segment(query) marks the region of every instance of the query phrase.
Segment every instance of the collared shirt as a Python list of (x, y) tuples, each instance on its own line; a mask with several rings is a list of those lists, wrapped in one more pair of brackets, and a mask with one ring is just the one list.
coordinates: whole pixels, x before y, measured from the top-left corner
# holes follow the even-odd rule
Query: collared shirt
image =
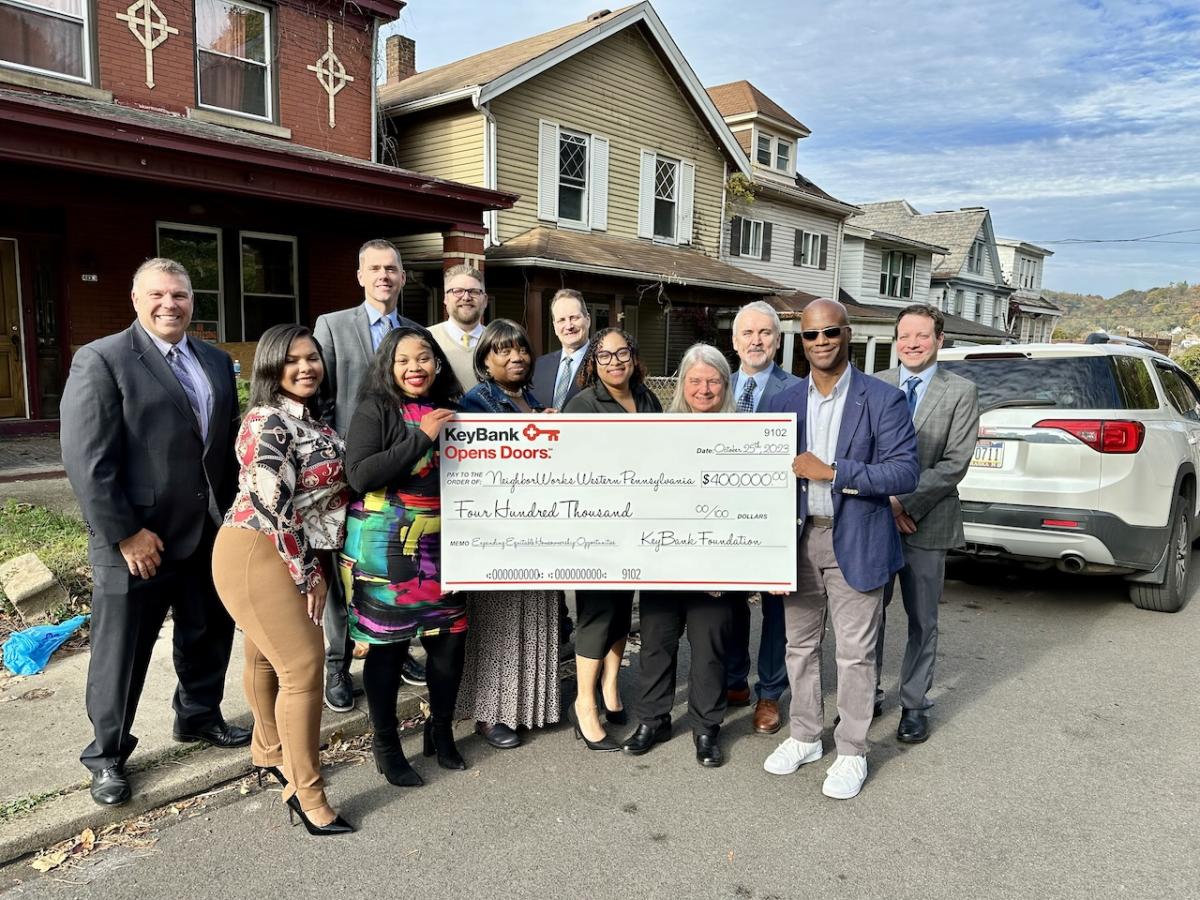
[(936, 362), (920, 373), (912, 373), (901, 364), (899, 371), (899, 379), (898, 384), (901, 390), (907, 395), (907, 388), (906, 383), (910, 377), (915, 376), (920, 379), (915, 389), (916, 400), (913, 410), (918, 409), (925, 394), (937, 369)]
[(758, 411), (766, 387), (771, 376), (772, 366), (752, 375), (744, 372), (740, 368), (735, 371), (731, 388), (735, 405), (746, 387), (744, 379), (748, 378), (754, 381), (755, 386), (753, 391), (752, 410)]
[[(847, 367), (828, 397), (822, 395), (810, 379), (808, 392), (805, 431), (806, 439), (806, 449), (827, 465), (834, 461), (851, 375), (851, 366)], [(808, 514), (832, 517), (834, 512), (831, 481), (808, 480)]]
[[(383, 339), (390, 330), (399, 326), (399, 317), (396, 309), (385, 315), (370, 301), (364, 300), (363, 306), (367, 313), (373, 350), (377, 350)], [(390, 326), (383, 323), (385, 318), (390, 322)]]
[(164, 340), (143, 327), (143, 329), (170, 366), (170, 361), (165, 358), (173, 348), (178, 348), (180, 360), (188, 373), (197, 392), (201, 407), (205, 412), (205, 421), (199, 424), (202, 438), (206, 440), (213, 409), (213, 390), (208, 377), (189, 343), (190, 339), (186, 336), (175, 345)]
[(562, 364), (563, 360), (570, 359), (570, 368), (567, 374), (568, 379), (568, 383), (578, 376), (579, 367), (590, 343), (586, 342), (573, 352), (567, 351), (565, 347), (562, 350), (562, 356), (560, 359), (559, 370), (556, 374), (555, 383), (555, 388), (556, 394), (559, 385), (563, 377), (563, 368)]
[(452, 318), (447, 318), (443, 323), (447, 333), (456, 344), (462, 344), (464, 335), (468, 337), (467, 349), (473, 349), (476, 345), (484, 330), (482, 322), (478, 323), (472, 331), (468, 332), (464, 332), (456, 323)]

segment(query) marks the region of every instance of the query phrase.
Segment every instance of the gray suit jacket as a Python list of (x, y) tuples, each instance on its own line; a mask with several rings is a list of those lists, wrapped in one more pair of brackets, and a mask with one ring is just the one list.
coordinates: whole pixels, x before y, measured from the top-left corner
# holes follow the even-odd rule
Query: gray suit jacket
[[(915, 534), (903, 536), (906, 544), (924, 549), (949, 549), (963, 545), (965, 540), (957, 486), (966, 474), (975, 446), (979, 422), (977, 386), (939, 365), (916, 412), (914, 423), (918, 441), (918, 458), (922, 470), (917, 490), (898, 498), (918, 526)], [(886, 383), (899, 387), (899, 367), (876, 374)]]
[[(770, 399), (784, 390), (791, 385), (800, 381), (798, 377), (787, 372), (776, 363), (772, 363), (768, 380), (758, 404), (757, 411), (767, 411)], [(739, 370), (734, 369), (733, 379), (736, 384), (739, 377)], [(732, 383), (731, 388), (735, 391), (734, 401), (736, 405), (738, 388)]]
[(144, 527), (154, 532), (164, 541), (164, 559), (183, 560), (201, 548), (206, 518), (218, 522), (233, 500), (238, 469), (233, 451), (239, 416), (232, 361), (226, 353), (202, 341), (188, 340), (212, 387), (213, 401), (207, 437), (204, 441), (185, 392), (164, 357), (137, 321), (127, 329), (85, 345), (75, 353), (62, 398), (60, 434), (63, 463), (87, 525), (89, 536), (89, 557), (94, 565), (127, 569), (116, 544)]
[[(368, 366), (374, 355), (367, 312), (360, 301), (358, 306), (319, 316), (314, 327), (314, 336), (322, 351), (325, 368), (325, 376), (322, 388), (322, 416), (342, 437), (346, 435), (357, 404), (359, 391)], [(401, 327), (423, 327), (402, 316), (397, 316)]]

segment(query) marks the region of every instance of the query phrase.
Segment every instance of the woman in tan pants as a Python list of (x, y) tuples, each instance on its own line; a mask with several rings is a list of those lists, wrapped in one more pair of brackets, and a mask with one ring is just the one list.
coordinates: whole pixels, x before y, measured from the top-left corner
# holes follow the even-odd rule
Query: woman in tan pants
[(321, 625), (333, 550), (340, 548), (344, 538), (347, 494), (343, 463), (344, 447), (336, 433), (316, 416), (315, 403), (324, 372), (320, 352), (308, 329), (293, 324), (270, 327), (259, 341), (254, 360), (250, 404), (237, 439), (236, 452), (240, 464), (239, 493), (218, 534), (213, 557), (214, 580), (223, 604), (245, 635), (244, 689), (255, 718), (251, 754), (261, 773), (267, 770), (283, 785), (285, 802), (313, 835), (341, 834), (355, 830), (327, 804), (318, 755), (322, 700), (324, 647)]

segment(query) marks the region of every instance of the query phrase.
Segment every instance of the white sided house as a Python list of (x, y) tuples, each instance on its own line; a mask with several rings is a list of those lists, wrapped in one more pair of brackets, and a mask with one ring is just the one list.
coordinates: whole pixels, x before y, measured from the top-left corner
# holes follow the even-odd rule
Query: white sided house
[(1060, 308), (1041, 294), (1042, 282), (1045, 261), (1053, 252), (1033, 244), (1010, 238), (998, 238), (996, 242), (1001, 266), (1006, 282), (1014, 291), (1010, 299), (1007, 331), (1021, 343), (1050, 342), (1057, 323), (1064, 313)]

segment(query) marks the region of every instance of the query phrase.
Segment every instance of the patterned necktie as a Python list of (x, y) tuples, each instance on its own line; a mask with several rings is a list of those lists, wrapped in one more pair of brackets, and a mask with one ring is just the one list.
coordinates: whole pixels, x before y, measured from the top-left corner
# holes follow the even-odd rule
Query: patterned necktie
[(462, 343), (465, 349), (470, 349), (470, 335), (466, 333), (463, 333), (462, 338)]
[(919, 376), (910, 376), (905, 382), (906, 397), (910, 418), (914, 415), (917, 404), (917, 397), (916, 390), (921, 380)]
[(571, 363), (571, 357), (564, 355), (554, 393), (553, 402), (554, 408), (561, 410), (565, 401), (570, 387)]
[(202, 413), (200, 399), (196, 386), (182, 359), (182, 355), (176, 345), (167, 353), (166, 358), (172, 370), (188, 398), (191, 407), (203, 436), (205, 432), (205, 417)]
[(377, 320), (380, 328), (373, 348), (377, 350), (382, 341), (393, 328), (393, 323), (391, 317), (386, 315)]
[(753, 397), (755, 386), (755, 381), (751, 378), (747, 378), (743, 389), (737, 401), (736, 407), (736, 411), (744, 413), (754, 412)]

